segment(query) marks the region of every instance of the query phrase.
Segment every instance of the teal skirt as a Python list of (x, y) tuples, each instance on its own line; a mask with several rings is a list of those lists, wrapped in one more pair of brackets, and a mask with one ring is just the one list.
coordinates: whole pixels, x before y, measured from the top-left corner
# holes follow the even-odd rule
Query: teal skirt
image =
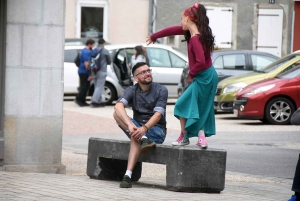
[(174, 116), (179, 119), (180, 117), (187, 119), (185, 128), (188, 133), (188, 137), (194, 137), (198, 136), (199, 130), (204, 130), (206, 138), (216, 133), (215, 124), (214, 103), (214, 99), (218, 82), (218, 76), (213, 66), (211, 67), (201, 72), (195, 76), (191, 84), (184, 92), (176, 102), (174, 112)]

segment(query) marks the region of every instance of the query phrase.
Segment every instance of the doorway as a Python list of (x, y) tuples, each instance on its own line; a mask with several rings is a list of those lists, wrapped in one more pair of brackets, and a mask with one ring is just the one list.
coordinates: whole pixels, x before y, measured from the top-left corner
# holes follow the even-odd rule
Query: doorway
[(0, 3), (0, 166), (4, 165), (3, 164), (4, 156), (4, 99), (5, 95), (4, 91), (5, 77), (5, 67), (6, 63), (5, 59), (6, 47), (6, 25), (7, 5), (7, 0), (1, 0)]

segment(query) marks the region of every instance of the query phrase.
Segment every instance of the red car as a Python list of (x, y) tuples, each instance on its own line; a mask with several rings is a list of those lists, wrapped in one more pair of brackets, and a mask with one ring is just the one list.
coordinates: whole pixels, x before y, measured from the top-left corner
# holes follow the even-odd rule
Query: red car
[(234, 113), (239, 117), (251, 119), (259, 119), (264, 122), (273, 124), (282, 125), (290, 124), (290, 119), (295, 110), (300, 106), (300, 64), (298, 65), (292, 65), (276, 77), (253, 83), (254, 84), (249, 85), (237, 93), (234, 102)]

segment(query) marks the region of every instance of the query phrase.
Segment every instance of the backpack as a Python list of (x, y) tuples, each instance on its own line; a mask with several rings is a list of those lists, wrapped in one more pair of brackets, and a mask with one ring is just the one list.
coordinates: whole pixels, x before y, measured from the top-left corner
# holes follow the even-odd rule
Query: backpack
[(78, 68), (80, 66), (80, 62), (81, 52), (79, 51), (74, 61), (75, 64)]
[(101, 50), (98, 49), (98, 53), (95, 57), (91, 57), (90, 60), (89, 64), (90, 70), (95, 72), (99, 70), (100, 70), (100, 68), (97, 64), (98, 59), (99, 60), (101, 53), (104, 48), (99, 49)]

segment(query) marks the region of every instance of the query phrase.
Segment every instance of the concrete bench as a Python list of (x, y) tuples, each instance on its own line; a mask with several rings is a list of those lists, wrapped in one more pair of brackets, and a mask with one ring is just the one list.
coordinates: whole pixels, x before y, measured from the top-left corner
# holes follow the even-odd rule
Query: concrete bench
[[(141, 154), (138, 162), (133, 170), (132, 181), (137, 181), (141, 178), (142, 162), (162, 164), (166, 164), (166, 184), (168, 189), (173, 191), (200, 192), (219, 192), (224, 190), (225, 184), (226, 158), (227, 152), (224, 150), (211, 149), (203, 150), (196, 146), (174, 146), (161, 144)], [(87, 174), (91, 179), (110, 180), (122, 180), (127, 167), (127, 162), (130, 146), (129, 141), (124, 141), (96, 138), (90, 138), (88, 148)]]

